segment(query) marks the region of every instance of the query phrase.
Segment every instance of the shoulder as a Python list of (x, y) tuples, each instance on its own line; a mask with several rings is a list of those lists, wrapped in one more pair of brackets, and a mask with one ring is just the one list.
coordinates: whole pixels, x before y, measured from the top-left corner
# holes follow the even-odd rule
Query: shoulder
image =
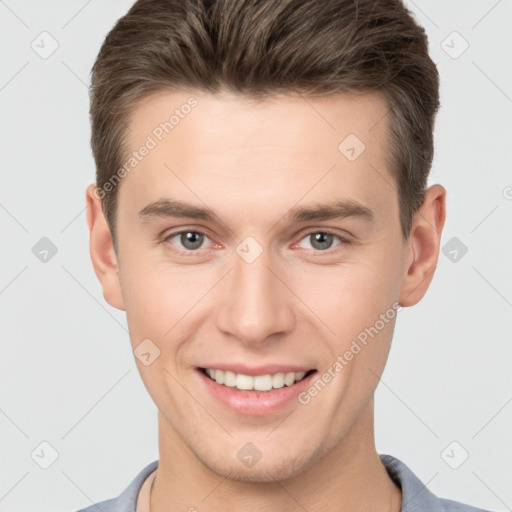
[(478, 508), (459, 502), (435, 496), (403, 462), (389, 455), (380, 455), (381, 460), (391, 478), (402, 489), (402, 503), (401, 512), (489, 512), (489, 511)]
[(133, 479), (125, 490), (117, 497), (93, 504), (86, 508), (82, 509), (76, 512), (98, 512), (99, 509), (102, 512), (135, 512), (135, 509), (139, 492), (145, 480), (158, 466), (158, 459), (148, 465)]
[(441, 508), (439, 509), (445, 512), (490, 512), (490, 511), (478, 508), (459, 502), (446, 499), (438, 498), (439, 503)]

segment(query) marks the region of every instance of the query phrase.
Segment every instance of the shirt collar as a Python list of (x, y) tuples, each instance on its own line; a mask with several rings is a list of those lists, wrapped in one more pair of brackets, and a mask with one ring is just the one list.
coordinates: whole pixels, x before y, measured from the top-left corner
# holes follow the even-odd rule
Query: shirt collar
[(440, 501), (419, 479), (405, 464), (396, 458), (390, 455), (379, 455), (380, 459), (387, 471), (390, 477), (402, 490), (402, 499), (401, 512), (433, 512), (441, 510)]

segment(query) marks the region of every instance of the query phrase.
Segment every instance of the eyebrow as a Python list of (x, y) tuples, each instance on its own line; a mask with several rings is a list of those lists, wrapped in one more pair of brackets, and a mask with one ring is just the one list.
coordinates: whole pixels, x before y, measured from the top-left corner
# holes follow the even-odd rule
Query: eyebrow
[[(364, 205), (354, 200), (340, 200), (333, 203), (325, 204), (316, 204), (306, 207), (291, 208), (283, 218), (292, 222), (317, 221), (339, 219), (351, 217), (360, 218), (367, 221), (373, 221), (374, 215), (371, 209)], [(179, 200), (163, 199), (159, 199), (148, 204), (137, 213), (139, 217), (143, 222), (152, 218), (188, 218), (216, 222), (222, 222), (218, 215), (207, 207), (201, 207)]]

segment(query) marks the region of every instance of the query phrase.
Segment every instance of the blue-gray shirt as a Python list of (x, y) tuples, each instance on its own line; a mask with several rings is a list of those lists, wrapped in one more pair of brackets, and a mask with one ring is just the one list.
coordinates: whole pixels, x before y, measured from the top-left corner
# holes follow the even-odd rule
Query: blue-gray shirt
[[(402, 501), (401, 512), (489, 512), (482, 509), (477, 508), (451, 500), (439, 498), (429, 491), (410, 469), (401, 461), (389, 455), (380, 455), (381, 460), (390, 476), (402, 490)], [(135, 512), (136, 504), (139, 491), (146, 478), (158, 467), (158, 461), (154, 461), (147, 466), (138, 474), (124, 491), (116, 498), (100, 502), (77, 512)]]

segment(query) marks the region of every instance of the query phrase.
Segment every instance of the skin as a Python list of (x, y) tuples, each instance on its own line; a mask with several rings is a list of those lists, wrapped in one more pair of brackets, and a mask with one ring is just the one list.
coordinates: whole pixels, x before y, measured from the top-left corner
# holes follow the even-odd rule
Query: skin
[[(445, 189), (439, 185), (430, 186), (406, 241), (400, 231), (397, 188), (387, 166), (387, 105), (379, 94), (350, 95), (345, 93), (316, 99), (284, 94), (258, 104), (228, 92), (216, 95), (182, 91), (153, 94), (135, 107), (130, 118), (130, 147), (135, 151), (160, 122), (193, 95), (199, 103), (120, 183), (117, 221), (118, 243), (117, 255), (93, 184), (86, 191), (91, 260), (107, 303), (126, 312), (133, 349), (149, 337), (161, 353), (149, 367), (136, 360), (143, 381), (158, 408), (160, 462), (151, 495), (151, 512), (170, 510), (293, 510), (400, 511), (401, 495), (378, 458), (374, 441), (374, 393), (389, 352), (396, 315), (307, 406), (293, 400), (275, 413), (257, 416), (239, 414), (223, 406), (205, 392), (195, 368), (205, 363), (295, 364), (326, 371), (366, 327), (373, 325), (395, 303), (410, 307), (422, 299), (434, 275), (445, 216)], [(359, 216), (320, 221), (290, 222), (285, 215), (293, 208), (339, 200), (359, 201), (374, 213), (371, 222)], [(222, 221), (175, 218), (139, 218), (138, 212), (150, 202), (166, 197), (211, 208)], [(349, 133), (357, 134), (367, 148), (352, 163), (337, 148)], [(264, 252), (249, 265), (235, 249), (248, 236), (253, 236)], [(254, 467), (246, 468), (236, 454), (249, 441), (263, 454)], [(175, 232), (193, 230), (207, 234), (200, 249), (191, 250)], [(332, 246), (321, 250), (309, 234), (333, 232)]]

